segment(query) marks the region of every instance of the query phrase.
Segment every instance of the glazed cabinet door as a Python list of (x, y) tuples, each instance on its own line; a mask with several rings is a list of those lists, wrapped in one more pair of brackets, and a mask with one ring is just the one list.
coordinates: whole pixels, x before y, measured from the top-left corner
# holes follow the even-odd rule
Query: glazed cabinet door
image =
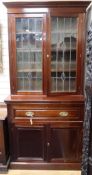
[(13, 161), (27, 161), (25, 160), (43, 161), (44, 159), (45, 140), (44, 142), (45, 135), (45, 132), (43, 127), (27, 127), (26, 125), (26, 127), (19, 125), (21, 126), (15, 126), (17, 125), (13, 126), (10, 132), (11, 132), (11, 145), (12, 143), (11, 152), (12, 156), (11, 156)]
[(11, 40), (10, 45), (10, 63), (11, 67), (10, 71), (11, 81), (11, 90), (13, 94), (41, 94), (56, 95), (64, 93), (73, 94), (79, 94), (83, 92), (83, 70), (83, 54), (83, 50), (84, 44), (83, 39), (84, 35), (83, 34), (84, 20), (85, 16), (81, 14), (77, 14), (68, 12), (66, 13), (62, 13), (62, 9), (54, 10), (49, 9), (50, 13), (43, 12), (37, 13), (34, 8), (33, 11), (35, 13), (25, 14), (14, 14), (9, 16), (9, 27), (11, 31), (10, 36)]
[(58, 12), (54, 12), (54, 10), (52, 10), (49, 22), (50, 29), (49, 36), (49, 41), (50, 39), (49, 46), (49, 56), (48, 60), (49, 64), (49, 83), (49, 94), (56, 95), (60, 94), (59, 95), (63, 93), (74, 94), (82, 92), (83, 89), (82, 84), (82, 80), (83, 82), (82, 76), (83, 76), (81, 71), (83, 67), (83, 56), (82, 51), (83, 53), (82, 46), (83, 45), (82, 38), (83, 36), (82, 25), (84, 25), (84, 19), (83, 15), (77, 14), (73, 14), (66, 12), (66, 14), (63, 12), (62, 14), (62, 10), (58, 10)]
[(10, 33), (11, 41), (10, 53), (13, 53), (11, 54), (10, 55), (11, 59), (10, 60), (11, 68), (11, 72), (10, 77), (11, 75), (11, 90), (13, 94), (17, 93), (19, 94), (23, 94), (25, 93), (30, 94), (28, 93), (35, 94), (40, 94), (44, 93), (44, 85), (43, 87), (44, 82), (43, 78), (45, 69), (43, 69), (44, 62), (45, 48), (45, 36), (46, 32), (45, 25), (45, 21), (46, 15), (42, 13), (41, 14), (30, 13), (32, 14), (18, 14), (10, 15), (9, 18), (9, 28), (11, 28), (12, 32)]

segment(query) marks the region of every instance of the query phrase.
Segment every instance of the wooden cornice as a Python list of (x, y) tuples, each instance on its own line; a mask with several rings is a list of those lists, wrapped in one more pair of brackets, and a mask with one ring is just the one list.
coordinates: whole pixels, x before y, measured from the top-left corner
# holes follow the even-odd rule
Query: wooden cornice
[(16, 8), (16, 7), (20, 8), (24, 8), (37, 7), (35, 8), (40, 7), (76, 7), (74, 6), (78, 7), (82, 7), (87, 8), (87, 7), (90, 3), (92, 1), (39, 1), (35, 2), (37, 1), (31, 2), (33, 1), (28, 2), (30, 1), (20, 2), (14, 2), (6, 1), (2, 3), (8, 8)]

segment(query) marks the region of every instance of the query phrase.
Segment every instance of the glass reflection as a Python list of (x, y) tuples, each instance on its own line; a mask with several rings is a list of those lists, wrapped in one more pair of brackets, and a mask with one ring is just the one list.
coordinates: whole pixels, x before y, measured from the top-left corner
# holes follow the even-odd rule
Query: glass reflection
[(77, 35), (77, 18), (75, 17), (52, 17), (51, 20), (51, 91), (54, 92), (75, 92), (76, 90), (76, 67), (77, 69), (76, 63), (77, 65), (76, 58), (77, 40), (76, 41)]
[(42, 90), (42, 38), (43, 22), (42, 18), (37, 17), (33, 17), (31, 18), (17, 18), (16, 21), (16, 45), (17, 51), (16, 49), (17, 63), (17, 80), (18, 90), (21, 91), (37, 91), (41, 92)]

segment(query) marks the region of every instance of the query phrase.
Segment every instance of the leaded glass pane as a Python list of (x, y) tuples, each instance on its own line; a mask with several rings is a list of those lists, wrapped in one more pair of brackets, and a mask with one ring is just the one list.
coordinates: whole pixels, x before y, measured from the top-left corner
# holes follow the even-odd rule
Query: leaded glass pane
[(17, 85), (18, 91), (28, 91), (37, 92), (37, 91), (41, 92), (42, 90), (42, 34), (43, 30), (42, 23), (42, 18), (40, 17), (33, 17), (31, 18), (17, 18), (16, 21), (16, 47), (17, 67)]
[(76, 90), (76, 74), (77, 64), (76, 57), (77, 39), (76, 41), (77, 35), (77, 18), (75, 17), (52, 17), (51, 20), (51, 92), (75, 92)]

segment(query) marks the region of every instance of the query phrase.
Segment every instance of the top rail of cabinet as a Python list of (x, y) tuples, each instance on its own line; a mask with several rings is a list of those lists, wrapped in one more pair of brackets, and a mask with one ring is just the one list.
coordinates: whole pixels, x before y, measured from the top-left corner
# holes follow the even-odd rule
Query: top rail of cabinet
[[(81, 11), (84, 12), (85, 12), (86, 7), (87, 8), (91, 1), (71, 1), (67, 0), (69, 1), (47, 1), (49, 2), (45, 1), (36, 1), (32, 2), (34, 1), (28, 2), (30, 1), (22, 2), (18, 2), (12, 1), (14, 2), (8, 1), (4, 1), (3, 4), (7, 7), (8, 11), (8, 13), (14, 13), (12, 12), (17, 13), (19, 13), (19, 7), (20, 8), (58, 8), (62, 7), (69, 8), (78, 8), (80, 9), (81, 7)], [(18, 9), (18, 10), (14, 11), (12, 10), (17, 9)]]

